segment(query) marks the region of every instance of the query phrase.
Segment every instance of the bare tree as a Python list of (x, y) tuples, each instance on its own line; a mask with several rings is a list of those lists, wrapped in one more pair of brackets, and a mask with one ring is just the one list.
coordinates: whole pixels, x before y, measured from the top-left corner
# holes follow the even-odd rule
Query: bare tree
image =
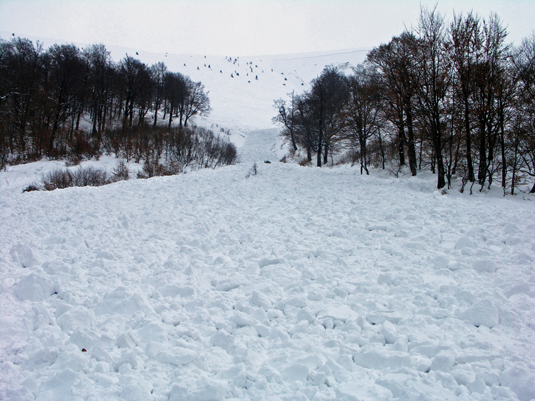
[(140, 109), (140, 120), (144, 117), (141, 115), (147, 106), (148, 100), (151, 96), (152, 82), (147, 66), (138, 60), (128, 56), (120, 62), (120, 73), (123, 83), (124, 102), (123, 123), (123, 130), (126, 130), (127, 126), (131, 127), (132, 125), (135, 112), (134, 111), (136, 104)]
[(167, 71), (167, 68), (163, 62), (159, 62), (151, 66), (150, 70), (152, 78), (154, 82), (155, 87), (154, 106), (154, 117), (153, 126), (157, 126), (158, 112), (164, 99), (165, 81), (165, 75)]
[(345, 76), (337, 69), (333, 67), (326, 67), (320, 76), (312, 81), (312, 88), (307, 97), (307, 101), (310, 106), (311, 115), (313, 119), (316, 135), (317, 166), (321, 167), (323, 158), (323, 164), (327, 164), (329, 153), (333, 147), (338, 135), (343, 130), (342, 117), (343, 108), (348, 97), (347, 80)]
[(345, 130), (344, 135), (359, 152), (360, 160), (360, 168), (361, 174), (365, 171), (369, 174), (367, 158), (367, 143), (370, 138), (378, 133), (380, 126), (380, 122), (381, 96), (377, 73), (373, 67), (365, 67), (360, 65), (354, 69), (354, 74), (348, 78), (349, 98), (343, 114)]
[[(209, 114), (210, 110), (210, 101), (208, 96), (208, 92), (205, 93), (204, 85), (200, 82), (195, 82), (187, 81), (188, 89), (188, 95), (185, 100), (183, 118), (184, 116), (184, 126), (187, 127), (188, 121), (192, 116), (199, 115), (204, 116)], [(182, 120), (182, 113), (181, 115), (181, 122)]]
[(298, 150), (296, 134), (297, 136), (297, 120), (296, 99), (295, 92), (293, 91), (287, 95), (291, 97), (289, 106), (284, 99), (279, 99), (274, 101), (274, 106), (279, 113), (272, 119), (275, 124), (279, 124), (283, 127), (282, 136), (286, 138), (290, 143), (294, 151)]
[[(520, 171), (530, 176), (535, 178), (535, 33), (523, 40), (520, 46), (515, 50), (513, 60), (513, 65), (518, 84), (517, 87), (517, 94), (515, 106), (514, 143), (514, 163), (511, 193), (514, 193), (514, 188), (517, 169), (517, 162)], [(535, 182), (530, 192), (535, 194)]]
[(416, 159), (414, 121), (415, 117), (414, 102), (419, 89), (419, 71), (417, 65), (418, 43), (414, 35), (409, 32), (404, 32), (401, 36), (395, 37), (387, 44), (372, 50), (368, 55), (368, 61), (379, 69), (382, 79), (383, 95), (383, 101), (386, 108), (385, 113), (398, 130), (397, 142), (400, 167), (405, 165), (405, 146), (407, 146), (409, 159), (409, 164), (412, 175), (416, 175), (417, 160)]
[[(164, 96), (167, 102), (167, 106), (169, 113), (169, 118), (168, 127), (170, 130), (172, 122), (173, 116), (174, 115), (178, 114), (178, 110), (185, 102), (188, 95), (187, 78), (179, 73), (173, 73), (167, 72), (164, 77)], [(180, 120), (182, 122), (182, 115)]]
[(418, 32), (418, 52), (417, 56), (420, 84), (418, 96), (419, 106), (419, 113), (422, 118), (429, 133), (430, 142), (433, 149), (437, 175), (437, 188), (441, 189), (446, 185), (445, 178), (445, 168), (443, 156), (444, 136), (444, 130), (447, 123), (448, 97), (448, 92), (450, 88), (449, 59), (446, 43), (446, 34), (443, 16), (439, 15), (435, 7), (432, 11), (425, 9), (421, 10)]
[(48, 155), (54, 155), (54, 141), (59, 129), (65, 122), (69, 116), (73, 116), (72, 112), (76, 110), (75, 103), (75, 99), (80, 96), (80, 91), (82, 87), (85, 66), (77, 47), (73, 45), (53, 45), (48, 52), (50, 61), (48, 65), (49, 75), (48, 83), (49, 93), (49, 99), (54, 103), (53, 120), (53, 124), (48, 141)]
[(450, 26), (450, 31), (452, 46), (452, 58), (456, 82), (455, 89), (456, 95), (459, 100), (464, 131), (467, 175), (467, 179), (471, 182), (475, 181), (474, 169), (472, 155), (472, 139), (473, 99), (475, 91), (475, 82), (474, 82), (481, 46), (481, 30), (479, 18), (470, 12), (466, 17), (454, 15), (454, 20)]
[(475, 97), (475, 112), (477, 120), (479, 141), (479, 158), (478, 181), (483, 188), (487, 177), (492, 184), (492, 174), (489, 168), (494, 161), (499, 127), (497, 108), (497, 97), (498, 87), (505, 74), (505, 61), (508, 56), (509, 47), (505, 44), (506, 32), (496, 15), (491, 15), (490, 21), (483, 23), (481, 57), (477, 65), (475, 77), (476, 88)]
[(106, 120), (110, 112), (110, 105), (113, 92), (113, 86), (116, 72), (109, 53), (103, 44), (98, 45), (93, 45), (84, 52), (84, 56), (89, 67), (88, 87), (89, 87), (87, 103), (88, 103), (88, 109), (92, 122), (92, 135), (100, 141), (102, 132), (106, 124)]

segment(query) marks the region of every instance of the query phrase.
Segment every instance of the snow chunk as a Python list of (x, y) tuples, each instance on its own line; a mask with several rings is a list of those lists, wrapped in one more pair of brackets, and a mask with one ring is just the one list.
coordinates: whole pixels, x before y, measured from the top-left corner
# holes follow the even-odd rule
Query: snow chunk
[(284, 311), (287, 306), (292, 306), (296, 308), (303, 308), (307, 306), (308, 306), (306, 300), (300, 297), (294, 297), (292, 298), (283, 300), (278, 303), (276, 307), (280, 310)]
[(46, 245), (56, 245), (65, 243), (65, 239), (63, 237), (54, 235), (50, 235), (41, 242)]
[(184, 287), (172, 284), (168, 285), (166, 285), (162, 287), (158, 288), (158, 290), (162, 296), (167, 297), (173, 297), (179, 296), (184, 298), (192, 296), (195, 292), (193, 288), (189, 287)]
[(341, 385), (335, 389), (337, 399), (345, 399), (348, 401), (387, 401), (392, 399), (393, 395), (391, 391), (383, 387), (375, 385), (366, 385), (368, 384), (350, 382)]
[(284, 259), (278, 258), (272, 259), (262, 258), (258, 263), (259, 267), (262, 268), (266, 267), (267, 266), (276, 264), (280, 264), (284, 263)]
[(476, 379), (475, 381), (471, 383), (467, 386), (469, 390), (473, 393), (477, 393), (482, 394), (484, 393), (487, 387), (485, 383), (482, 379)]
[(15, 262), (19, 262), (24, 268), (30, 267), (38, 264), (39, 262), (34, 256), (31, 248), (27, 245), (18, 243), (20, 244), (15, 245), (11, 248), (10, 253), (12, 257)]
[(480, 273), (489, 272), (494, 272), (498, 269), (497, 268), (494, 262), (495, 261), (489, 260), (476, 260), (478, 261), (474, 261), (472, 265), (474, 269), (475, 270)]
[(490, 328), (497, 326), (499, 322), (499, 312), (495, 305), (488, 299), (485, 299), (478, 302), (460, 314), (460, 318), (478, 327), (482, 325), (486, 326)]
[(379, 275), (377, 279), (377, 284), (385, 284), (389, 285), (393, 283), (394, 279), (391, 273), (384, 273)]
[(366, 318), (370, 323), (375, 324), (380, 324), (386, 321), (390, 321), (392, 323), (396, 324), (404, 317), (397, 312), (393, 310), (376, 310), (378, 311), (373, 311), (367, 314)]
[(92, 349), (100, 344), (102, 339), (93, 329), (88, 329), (88, 327), (82, 327), (84, 328), (79, 328), (74, 331), (70, 337), (69, 341), (77, 346), (80, 350), (84, 348), (88, 349)]
[(65, 369), (55, 375), (40, 386), (38, 400), (51, 400), (74, 399), (73, 389), (78, 385), (81, 378), (81, 375), (70, 369)]
[(113, 368), (115, 372), (119, 372), (123, 369), (122, 368), (127, 366), (130, 365), (129, 367), (133, 369), (137, 369), (138, 365), (138, 364), (142, 366), (143, 366), (143, 362), (140, 357), (136, 354), (132, 352), (128, 352), (130, 353), (123, 353), (119, 359), (114, 363)]
[(375, 369), (397, 369), (411, 366), (411, 358), (409, 354), (397, 351), (392, 351), (382, 348), (376, 348), (378, 349), (373, 349), (354, 355), (354, 361), (356, 364), (366, 368)]
[(72, 333), (79, 328), (83, 330), (88, 328), (92, 326), (94, 319), (92, 311), (86, 308), (82, 307), (76, 307), (64, 313), (56, 321), (59, 327), (60, 326), (62, 330), (68, 333)]
[(159, 362), (162, 363), (170, 364), (178, 366), (185, 365), (189, 363), (195, 359), (196, 353), (192, 350), (180, 347), (180, 348), (176, 347), (169, 350), (157, 352), (155, 359)]
[(210, 340), (212, 345), (220, 347), (228, 352), (232, 352), (235, 346), (234, 337), (227, 333), (223, 330), (218, 330), (213, 333)]
[(227, 292), (240, 287), (243, 283), (234, 279), (226, 279), (215, 283), (215, 289), (218, 291), (222, 291)]
[(475, 373), (472, 368), (470, 364), (457, 364), (450, 372), (458, 384), (466, 386), (475, 380)]
[(317, 316), (319, 320), (322, 319), (329, 318), (333, 320), (338, 320), (342, 322), (345, 322), (349, 320), (357, 320), (360, 315), (348, 307), (342, 306), (337, 307), (333, 306), (334, 307), (328, 307), (319, 312)]
[(441, 346), (440, 346), (429, 343), (421, 343), (419, 344), (413, 345), (410, 350), (410, 354), (412, 355), (416, 354), (423, 355), (429, 358), (432, 358), (436, 356), (442, 351), (446, 348)]
[(421, 381), (417, 375), (406, 372), (401, 373), (388, 373), (378, 378), (375, 383), (390, 390), (396, 400), (409, 400), (413, 401), (420, 400), (452, 400), (457, 399), (452, 393), (440, 386), (438, 386), (430, 381)]
[(137, 379), (135, 382), (131, 382), (122, 389), (121, 394), (121, 398), (131, 401), (144, 401), (151, 398), (151, 390), (152, 386), (145, 380), (141, 379)]
[(295, 364), (289, 366), (282, 371), (282, 377), (284, 381), (289, 382), (300, 381), (304, 384), (309, 373), (309, 369), (306, 365), (300, 364)]
[(451, 351), (441, 351), (432, 361), (430, 368), (433, 371), (448, 372), (451, 370), (455, 362), (455, 354)]
[(117, 347), (122, 348), (132, 348), (136, 345), (133, 339), (131, 334), (128, 332), (122, 334), (118, 337), (117, 338), (115, 344), (116, 342)]
[(535, 291), (532, 291), (530, 286), (528, 282), (525, 282), (514, 286), (506, 291), (505, 291), (504, 295), (508, 298), (509, 298), (514, 295), (519, 294), (525, 294), (533, 298), (535, 298)]
[(97, 258), (109, 260), (114, 260), (114, 256), (111, 252), (107, 251), (99, 250), (97, 253)]
[(27, 300), (35, 302), (41, 301), (51, 296), (54, 292), (54, 286), (52, 282), (48, 277), (39, 275), (35, 273), (31, 273), (30, 275), (26, 276), (19, 281), (15, 287), (15, 293), (17, 297), (23, 301)]
[(35, 370), (50, 366), (54, 364), (59, 355), (58, 349), (54, 347), (49, 348), (43, 348), (39, 350), (32, 355), (28, 358), (26, 368), (29, 370)]
[(96, 315), (114, 314), (131, 315), (137, 312), (143, 312), (147, 313), (152, 310), (146, 299), (142, 294), (134, 293), (123, 287), (117, 287), (115, 290), (105, 295), (103, 300), (95, 309)]
[(253, 305), (263, 308), (266, 311), (272, 307), (272, 304), (268, 297), (254, 290), (251, 297), (251, 301)]
[(181, 401), (185, 400), (206, 401), (222, 401), (227, 390), (227, 384), (225, 381), (209, 379), (203, 379), (198, 388), (192, 389), (175, 384), (172, 388), (169, 397), (169, 401)]
[(262, 324), (259, 324), (255, 326), (255, 328), (257, 332), (260, 337), (269, 337), (271, 333), (271, 329), (269, 327)]
[(500, 378), (501, 385), (509, 388), (516, 393), (520, 401), (529, 401), (535, 398), (535, 381), (531, 372), (524, 363), (519, 363), (503, 372)]
[(305, 321), (309, 323), (311, 323), (314, 319), (315, 317), (309, 312), (304, 309), (300, 309), (297, 314), (296, 318), (297, 322)]
[(167, 333), (166, 329), (156, 322), (152, 322), (139, 329), (136, 333), (140, 343), (147, 343), (150, 341), (160, 342), (163, 343), (167, 341)]
[(455, 297), (456, 297), (458, 301), (462, 301), (466, 302), (471, 305), (476, 302), (477, 299), (476, 296), (469, 292), (464, 290), (463, 290), (456, 292)]
[(255, 319), (248, 315), (242, 312), (236, 312), (229, 320), (237, 325), (237, 327), (254, 326), (259, 323), (255, 320)]
[(456, 355), (456, 363), (470, 363), (484, 361), (491, 361), (495, 359), (502, 358), (503, 356), (499, 354), (494, 354), (484, 350), (475, 348), (471, 348), (463, 351)]
[(384, 337), (387, 343), (392, 344), (396, 343), (400, 337), (397, 333), (396, 326), (392, 323), (390, 321), (386, 320), (387, 321), (383, 322), (383, 326), (381, 330), (381, 333)]
[(466, 236), (462, 236), (457, 242), (455, 246), (456, 251), (457, 250), (461, 250), (467, 248), (477, 248), (477, 243), (473, 240)]

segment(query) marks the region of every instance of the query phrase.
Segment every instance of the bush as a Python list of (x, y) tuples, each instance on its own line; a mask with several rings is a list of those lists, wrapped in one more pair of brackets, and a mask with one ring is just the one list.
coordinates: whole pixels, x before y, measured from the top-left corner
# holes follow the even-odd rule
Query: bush
[(92, 167), (88, 167), (86, 168), (79, 168), (72, 174), (73, 178), (73, 186), (81, 187), (88, 186), (100, 186), (108, 184), (107, 173), (101, 170), (95, 169)]
[(101, 170), (95, 169), (92, 167), (83, 168), (81, 167), (73, 172), (66, 170), (56, 170), (51, 172), (44, 176), (43, 181), (43, 186), (45, 190), (50, 191), (57, 189), (62, 189), (70, 187), (99, 186), (105, 185), (109, 183), (106, 172)]
[(256, 176), (258, 173), (258, 167), (256, 162), (254, 162), (253, 166), (251, 168), (248, 172), (245, 178), (247, 179), (252, 176)]
[(153, 160), (147, 159), (143, 166), (142, 172), (138, 172), (137, 178), (143, 179), (160, 176), (166, 176), (177, 175), (181, 173), (183, 169), (179, 163), (175, 161), (171, 161), (167, 163), (163, 164), (157, 160)]
[(43, 181), (43, 186), (45, 190), (50, 191), (57, 189), (62, 189), (67, 188), (72, 186), (73, 178), (71, 173), (67, 170), (56, 170), (51, 172), (44, 176)]
[(111, 181), (114, 182), (125, 180), (129, 180), (129, 171), (127, 166), (123, 160), (121, 160), (118, 164), (116, 168), (112, 171), (112, 176)]
[(29, 184), (23, 191), (23, 193), (27, 192), (38, 191), (41, 189), (35, 184)]
[(299, 165), (303, 167), (306, 166), (311, 166), (312, 164), (312, 162), (308, 160), (308, 158), (306, 157), (302, 157), (298, 162)]

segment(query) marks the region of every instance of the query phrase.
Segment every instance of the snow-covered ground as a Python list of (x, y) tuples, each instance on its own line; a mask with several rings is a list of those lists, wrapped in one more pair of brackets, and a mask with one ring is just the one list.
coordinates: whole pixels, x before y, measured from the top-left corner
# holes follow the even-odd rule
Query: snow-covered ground
[[(535, 400), (535, 206), (533, 196), (501, 197), (498, 192), (466, 194), (453, 190), (445, 194), (434, 189), (436, 178), (427, 173), (398, 179), (379, 171), (361, 177), (358, 169), (345, 166), (321, 169), (280, 163), (281, 151), (276, 129), (270, 126), (271, 104), (280, 89), (239, 92), (250, 84), (225, 77), (226, 86), (211, 88), (213, 113), (205, 123), (240, 131), (239, 165), (199, 171), (178, 176), (125, 181), (102, 187), (23, 193), (22, 189), (61, 163), (42, 162), (10, 167), (0, 174), (0, 400), (305, 400), (390, 401), (413, 400)], [(279, 73), (280, 87), (298, 66), (294, 59)], [(109, 156), (93, 163), (111, 171), (117, 161)], [(234, 97), (243, 110), (230, 107)]]

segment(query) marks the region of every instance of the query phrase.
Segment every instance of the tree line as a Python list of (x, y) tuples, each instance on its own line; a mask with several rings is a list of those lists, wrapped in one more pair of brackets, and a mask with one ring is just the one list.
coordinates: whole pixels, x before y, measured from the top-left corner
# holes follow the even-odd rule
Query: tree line
[[(348, 150), (363, 172), (369, 173), (370, 162), (384, 166), (389, 162), (400, 167), (406, 166), (412, 175), (423, 169), (428, 169), (437, 174), (437, 188), (450, 187), (452, 177), (462, 178), (462, 190), (469, 183), (490, 187), (497, 178), (505, 192), (508, 187), (512, 194), (521, 177), (535, 177), (535, 33), (515, 47), (507, 43), (507, 32), (497, 15), (493, 14), (486, 20), (473, 13), (455, 15), (450, 24), (435, 10), (422, 9), (417, 27), (409, 30), (370, 51), (365, 62), (346, 74), (335, 67), (326, 67), (320, 76), (311, 82), (311, 89), (299, 95), (289, 94), (290, 99), (274, 101), (277, 112), (274, 121), (283, 127), (282, 133), (294, 151), (303, 150), (310, 163), (315, 153), (317, 167), (327, 163), (334, 153)], [(535, 194), (535, 184), (530, 191)]]
[[(170, 72), (162, 61), (150, 66), (128, 55), (117, 63), (113, 62), (104, 44), (94, 45), (82, 50), (71, 44), (53, 45), (46, 51), (38, 41), (35, 46), (29, 39), (15, 38), (8, 41), (0, 40), (0, 164), (35, 160), (44, 156), (56, 158), (75, 154), (89, 156), (99, 155), (103, 151), (115, 151), (118, 157), (122, 152), (127, 157), (145, 157), (147, 153), (162, 155), (163, 150), (178, 146), (178, 142), (166, 143), (169, 138), (208, 138), (206, 134), (194, 135), (190, 132), (176, 133), (176, 129), (171, 130), (173, 119), (178, 120), (179, 129), (186, 128), (194, 115), (206, 115), (210, 110), (209, 96), (201, 82), (193, 82), (189, 77), (177, 72)], [(150, 112), (153, 121), (147, 121), (146, 116)], [(162, 132), (162, 125), (168, 128), (168, 133)]]

